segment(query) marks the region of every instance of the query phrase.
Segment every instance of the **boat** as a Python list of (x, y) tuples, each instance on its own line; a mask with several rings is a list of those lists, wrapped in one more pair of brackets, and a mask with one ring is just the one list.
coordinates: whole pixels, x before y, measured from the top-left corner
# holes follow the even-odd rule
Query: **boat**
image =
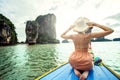
[[(46, 73), (41, 76), (40, 76), (34, 80), (79, 80), (79, 77), (76, 76), (73, 69), (69, 63), (67, 63), (69, 62), (65, 63), (53, 69)], [(103, 63), (101, 64), (103, 65), (94, 65), (93, 69), (91, 70), (90, 71), (88, 76), (86, 80), (120, 80), (120, 75)]]

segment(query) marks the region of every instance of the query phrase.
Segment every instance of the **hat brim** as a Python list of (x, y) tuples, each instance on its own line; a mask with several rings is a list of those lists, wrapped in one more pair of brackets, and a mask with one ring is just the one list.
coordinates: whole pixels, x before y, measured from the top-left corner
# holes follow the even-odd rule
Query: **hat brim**
[(77, 19), (73, 25), (74, 26), (75, 26), (73, 30), (73, 31), (78, 32), (84, 32), (88, 30), (89, 29), (89, 25), (88, 27), (87, 22), (88, 22), (90, 21), (86, 18), (81, 17)]
[(90, 27), (86, 24), (87, 25), (80, 25), (82, 26), (77, 25), (73, 25), (75, 26), (73, 30), (73, 31), (78, 32), (86, 32), (89, 28)]

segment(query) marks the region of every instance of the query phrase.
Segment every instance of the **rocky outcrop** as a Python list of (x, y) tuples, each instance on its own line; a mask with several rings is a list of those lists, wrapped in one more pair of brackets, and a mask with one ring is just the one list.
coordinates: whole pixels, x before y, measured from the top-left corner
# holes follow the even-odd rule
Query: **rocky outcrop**
[(55, 29), (56, 25), (55, 27), (56, 21), (56, 16), (53, 14), (48, 14), (46, 15), (41, 15), (37, 17), (35, 21), (27, 21), (26, 28), (26, 42), (30, 44), (39, 43), (59, 43), (59, 42), (56, 38), (56, 27)]
[(17, 43), (17, 36), (15, 35), (17, 35), (15, 31), (15, 28), (11, 21), (1, 14), (0, 15), (0, 45), (4, 45), (15, 44)]
[(38, 38), (38, 28), (39, 28), (38, 24), (34, 21), (27, 21), (25, 32), (26, 32), (26, 43), (28, 43), (32, 44), (36, 43), (36, 42)]

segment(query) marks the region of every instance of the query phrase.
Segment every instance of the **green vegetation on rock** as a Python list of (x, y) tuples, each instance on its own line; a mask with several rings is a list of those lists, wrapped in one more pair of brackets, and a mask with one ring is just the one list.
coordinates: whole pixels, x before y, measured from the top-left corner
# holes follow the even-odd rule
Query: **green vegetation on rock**
[[(4, 45), (5, 44), (4, 41), (6, 38), (10, 37), (10, 40), (9, 43), (6, 44), (16, 44), (18, 40), (17, 40), (17, 34), (15, 30), (15, 27), (14, 24), (6, 17), (4, 15), (0, 14), (0, 30), (1, 30), (1, 33), (0, 33), (0, 40), (1, 40), (1, 43), (0, 44)], [(6, 34), (7, 36), (4, 37), (4, 36), (2, 32), (4, 30), (6, 29)], [(9, 32), (7, 32), (8, 30)], [(5, 23), (5, 26), (4, 26)], [(10, 34), (8, 35), (8, 34)], [(9, 29), (9, 30), (8, 29)], [(2, 43), (3, 42), (3, 43)]]

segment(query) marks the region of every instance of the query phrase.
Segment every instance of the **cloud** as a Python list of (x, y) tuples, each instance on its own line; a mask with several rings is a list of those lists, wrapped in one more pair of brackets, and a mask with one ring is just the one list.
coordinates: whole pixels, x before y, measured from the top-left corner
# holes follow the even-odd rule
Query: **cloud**
[[(23, 37), (25, 41), (25, 34), (24, 29), (25, 31), (25, 25), (24, 23), (28, 20), (35, 20), (37, 16), (42, 15), (49, 13), (54, 13), (56, 15), (57, 19), (57, 25), (56, 23), (57, 33), (58, 35), (61, 34), (62, 30), (65, 30), (68, 26), (72, 24), (77, 17), (82, 16), (88, 17), (91, 21), (95, 21), (101, 23), (106, 23), (102, 20), (105, 18), (111, 15), (113, 15), (119, 13), (120, 13), (120, 4), (119, 6), (120, 1), (118, 0), (84, 0), (50, 0), (16, 0), (0, 0), (0, 13), (1, 13), (7, 17), (15, 24), (17, 33), (18, 33), (18, 38), (19, 38), (23, 40)], [(113, 24), (112, 20), (110, 23)]]

